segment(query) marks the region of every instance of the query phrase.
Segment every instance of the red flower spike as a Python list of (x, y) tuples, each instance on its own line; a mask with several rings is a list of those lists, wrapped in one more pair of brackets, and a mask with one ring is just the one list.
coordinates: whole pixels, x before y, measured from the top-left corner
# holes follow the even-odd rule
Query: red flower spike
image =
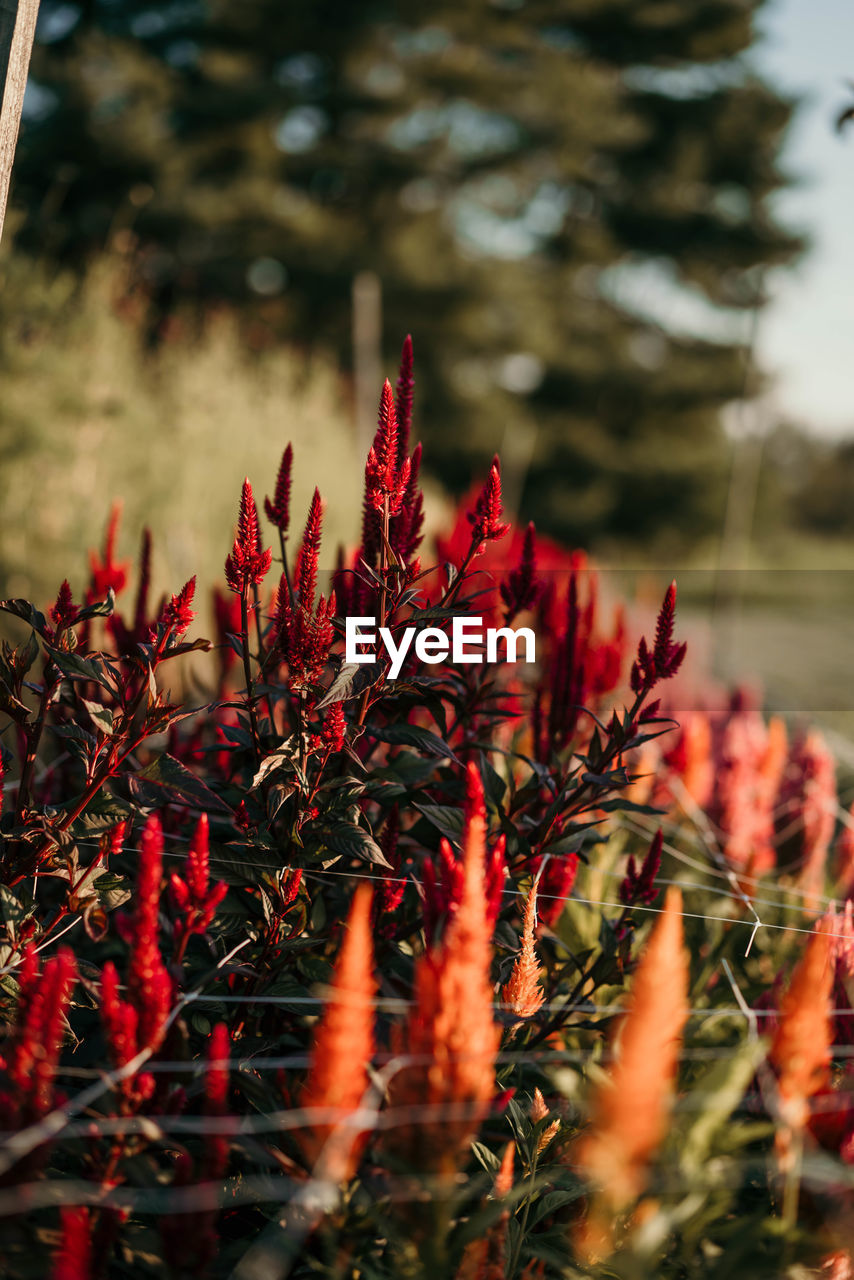
[(291, 689), (299, 690), (316, 682), (325, 667), (334, 638), (333, 619), (336, 607), (334, 591), (327, 602), (321, 594), (315, 611), (315, 598), (324, 506), (319, 491), (315, 490), (296, 564), (296, 601), (292, 603), (285, 579), (280, 582), (275, 609), (275, 621), (277, 644), (289, 667), (289, 682)]
[(110, 588), (118, 595), (127, 583), (128, 562), (115, 563), (114, 558), (116, 537), (121, 513), (121, 503), (115, 502), (112, 506), (105, 537), (103, 561), (99, 560), (97, 553), (90, 552), (91, 579), (86, 598), (88, 604), (105, 599)]
[(520, 560), (518, 566), (510, 572), (505, 582), (501, 584), (500, 593), (506, 608), (508, 620), (517, 614), (532, 609), (540, 596), (542, 588), (537, 578), (536, 553), (536, 534), (534, 522), (530, 522), (526, 528)]
[(18, 973), (20, 987), (15, 1027), (4, 1045), (5, 1068), (11, 1091), (0, 1099), (0, 1121), (4, 1126), (17, 1128), (41, 1119), (54, 1106), (54, 1086), (64, 1030), (64, 1018), (76, 977), (76, 966), (71, 950), (62, 946), (39, 973), (39, 958), (34, 948), (28, 944), (24, 951)]
[(406, 879), (402, 874), (401, 862), (398, 850), (399, 832), (399, 808), (395, 804), (389, 813), (378, 841), (389, 867), (382, 869), (382, 878), (379, 891), (374, 901), (373, 912), (373, 921), (375, 929), (382, 936), (389, 936), (394, 930), (394, 924), (387, 918), (395, 911), (402, 901), (406, 886)]
[[(227, 1026), (223, 1023), (217, 1023), (211, 1032), (208, 1044), (208, 1060), (205, 1081), (205, 1100), (203, 1110), (205, 1115), (211, 1117), (222, 1117), (226, 1115), (229, 1084), (229, 1071), (228, 1064), (231, 1048), (231, 1043)], [(204, 1168), (205, 1180), (215, 1180), (223, 1177), (228, 1161), (230, 1140), (226, 1134), (211, 1132), (205, 1135), (205, 1153)]]
[(169, 603), (164, 606), (160, 621), (168, 630), (174, 630), (177, 636), (183, 635), (187, 630), (196, 616), (191, 607), (196, 587), (196, 576), (194, 575), (184, 586), (177, 595), (172, 595)]
[(480, 554), (484, 551), (486, 542), (500, 539), (509, 531), (510, 523), (501, 522), (502, 502), (499, 459), (496, 455), (493, 461), (488, 478), (477, 500), (474, 512), (468, 514), (468, 519), (472, 526), (472, 544), (478, 544), (476, 554)]
[(314, 606), (324, 510), (324, 504), (317, 488), (315, 488), (296, 565), (295, 586), (300, 607), (309, 611), (313, 610)]
[[(538, 912), (540, 920), (551, 928), (555, 926), (563, 911), (567, 899), (572, 891), (578, 871), (579, 860), (577, 855), (571, 854), (567, 856), (550, 857), (539, 879), (538, 900)], [(533, 865), (532, 869), (536, 875), (543, 861), (539, 859)]]
[(365, 472), (366, 504), (376, 512), (382, 511), (387, 498), (390, 516), (397, 516), (401, 509), (409, 478), (410, 460), (406, 457), (398, 467), (398, 453), (399, 433), (393, 393), (390, 382), (386, 378), (381, 395), (377, 433), (368, 455)]
[(660, 680), (669, 679), (677, 673), (684, 659), (687, 648), (687, 643), (675, 644), (672, 639), (675, 616), (676, 594), (676, 584), (674, 580), (668, 588), (657, 620), (655, 640), (651, 651), (644, 636), (640, 639), (637, 655), (630, 674), (630, 683), (632, 690), (638, 697), (651, 691)]
[(141, 637), (144, 633), (146, 622), (146, 616), (150, 583), (152, 536), (149, 527), (143, 529), (140, 551), (138, 582), (134, 616), (134, 630), (137, 637)]
[(410, 564), (421, 542), (424, 517), (423, 504), (423, 495), (418, 486), (423, 446), (419, 443), (412, 454), (407, 485), (399, 514), (391, 521), (389, 537), (390, 544), (403, 563)]
[(344, 744), (346, 727), (346, 718), (344, 713), (343, 702), (333, 703), (328, 712), (321, 731), (321, 737), (324, 744), (333, 752), (340, 752)]
[(257, 511), (250, 481), (247, 477), (244, 481), (240, 503), (237, 534), (232, 550), (225, 563), (225, 575), (229, 589), (237, 594), (243, 594), (249, 586), (260, 585), (270, 568), (272, 561), (272, 549), (263, 550)]
[(279, 888), (281, 900), (281, 908), (282, 913), (290, 907), (297, 898), (302, 881), (302, 868), (291, 868), (282, 874), (279, 883)]
[(92, 1280), (93, 1272), (92, 1244), (90, 1211), (84, 1206), (62, 1206), (60, 1212), (61, 1231), (59, 1246), (54, 1258), (51, 1273), (51, 1280)]
[[(462, 900), (464, 887), (464, 863), (456, 855), (448, 839), (441, 838), (437, 863), (425, 862), (422, 869), (422, 885), (424, 896), (424, 917), (425, 933), (428, 939), (436, 937), (440, 921), (444, 919), (444, 928), (456, 913)], [(493, 929), (502, 905), (506, 870), (505, 855), (506, 839), (501, 835), (490, 852), (486, 851), (484, 870), (484, 888), (486, 904), (486, 915), (489, 928)], [(486, 809), (480, 777), (475, 766), (471, 765), (467, 771), (467, 788), (464, 812), (466, 828), (486, 823)]]
[(502, 834), (498, 838), (491, 851), (487, 853), (485, 872), (485, 888), (487, 907), (487, 917), (490, 927), (494, 929), (503, 901), (506, 872), (506, 837)]
[(157, 815), (152, 815), (145, 824), (140, 841), (140, 867), (131, 922), (131, 951), (127, 987), (130, 1001), (137, 1013), (139, 1046), (157, 1049), (162, 1042), (173, 996), (171, 980), (161, 958), (159, 947), (159, 907), (161, 887), (163, 842), (161, 825)]
[(398, 468), (402, 467), (408, 455), (412, 419), (414, 383), (413, 368), (413, 347), (411, 335), (407, 334), (403, 344), (398, 377), (395, 390), (395, 406), (399, 435), (398, 440), (397, 463)]
[(620, 899), (627, 907), (638, 903), (650, 905), (657, 896), (658, 891), (654, 883), (660, 867), (663, 843), (663, 833), (660, 828), (654, 837), (639, 871), (633, 855), (629, 857), (626, 874), (619, 891)]
[(273, 500), (265, 498), (265, 513), (273, 525), (279, 530), (282, 535), (286, 535), (289, 526), (290, 508), (291, 476), (293, 453), (292, 446), (289, 442), (283, 453), (277, 477)]
[(191, 892), (195, 898), (202, 898), (208, 889), (209, 877), (209, 821), (206, 814), (201, 814), (188, 850), (188, 872), (187, 879)]
[(63, 580), (54, 605), (50, 608), (50, 617), (59, 630), (74, 624), (79, 610), (73, 601), (71, 588), (67, 580)]

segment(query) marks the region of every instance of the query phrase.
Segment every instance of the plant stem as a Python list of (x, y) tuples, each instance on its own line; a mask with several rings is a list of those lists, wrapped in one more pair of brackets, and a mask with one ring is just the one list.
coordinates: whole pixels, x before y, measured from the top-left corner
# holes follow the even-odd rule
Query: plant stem
[(251, 676), (248, 631), (248, 612), (247, 591), (245, 585), (240, 594), (241, 616), (241, 643), (243, 664), (246, 687), (246, 696), (253, 741), (253, 747), (256, 764), (260, 762), (260, 739), (257, 718), (252, 690), (252, 680)]

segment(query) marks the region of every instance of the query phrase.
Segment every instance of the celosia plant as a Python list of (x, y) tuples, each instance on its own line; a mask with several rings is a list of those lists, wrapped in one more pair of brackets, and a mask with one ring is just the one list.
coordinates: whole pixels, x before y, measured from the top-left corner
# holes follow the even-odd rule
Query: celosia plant
[[(831, 1058), (851, 1042), (851, 906), (829, 916), (785, 996), (780, 994), (789, 924), (808, 930), (824, 894), (835, 801), (832, 761), (813, 732), (788, 753), (783, 729), (744, 707), (667, 719), (668, 683), (686, 659), (676, 627), (676, 585), (667, 587), (651, 641), (631, 633), (630, 611), (605, 605), (593, 563), (510, 525), (496, 459), (432, 554), (423, 542), (422, 446), (414, 442), (414, 358), (407, 338), (395, 387), (385, 382), (367, 462), (359, 547), (339, 552), (326, 582), (322, 492), (316, 490), (290, 562), (292, 448), (284, 447), (277, 476), (264, 477), (266, 533), (248, 479), (242, 485), (235, 533), (222, 530), (223, 583), (214, 585), (214, 643), (194, 636), (208, 591), (191, 580), (156, 604), (150, 598), (152, 535), (143, 530), (135, 593), (125, 608), (130, 566), (119, 558), (119, 507), (86, 582), (64, 579), (46, 613), (24, 599), (0, 602), (12, 630), (0, 650), (3, 804), (0, 838), (0, 1011), (6, 1027), (0, 1057), (0, 1273), (8, 1279), (364, 1275), (383, 1280), (444, 1276), (571, 1277), (599, 1256), (635, 1275), (729, 1274), (729, 1257), (759, 1251), (757, 1275), (843, 1256), (846, 1244), (816, 1223), (812, 1149), (844, 1170), (852, 1162), (854, 1119)], [(386, 652), (364, 663), (346, 661), (345, 619), (371, 615), (398, 646), (408, 626), (446, 634), (459, 617), (534, 628), (537, 662), (430, 663), (409, 651), (394, 679)], [(850, 836), (836, 839), (835, 884), (851, 886)], [(837, 932), (829, 979), (815, 956)], [(686, 949), (705, 982), (690, 997)], [(780, 1214), (779, 1160), (786, 1164), (785, 1215)], [(827, 982), (840, 1018), (827, 1023)], [(214, 649), (205, 669), (191, 655)]]

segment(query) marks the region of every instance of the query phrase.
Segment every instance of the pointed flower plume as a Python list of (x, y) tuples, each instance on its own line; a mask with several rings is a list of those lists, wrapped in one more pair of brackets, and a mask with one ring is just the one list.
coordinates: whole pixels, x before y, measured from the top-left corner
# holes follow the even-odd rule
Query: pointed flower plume
[(209, 881), (209, 827), (207, 815), (202, 813), (189, 846), (184, 879), (176, 873), (172, 874), (169, 885), (170, 895), (179, 913), (176, 931), (179, 948), (187, 944), (185, 940), (195, 933), (203, 934), (212, 922), (217, 908), (226, 895), (228, 888), (227, 884), (222, 882), (211, 885)]
[(134, 613), (134, 630), (136, 635), (141, 637), (144, 633), (151, 575), (152, 534), (149, 528), (145, 527), (142, 533), (139, 562), (137, 590)]
[[(123, 1067), (145, 1048), (155, 1052), (163, 1042), (173, 995), (172, 981), (162, 960), (159, 947), (159, 911), (162, 871), (163, 838), (159, 818), (154, 813), (146, 822), (140, 841), (140, 868), (133, 902), (134, 907), (127, 932), (130, 951), (126, 989), (127, 999), (121, 998), (117, 970), (111, 961), (106, 962), (102, 975), (101, 1012), (110, 1055), (115, 1067)], [(125, 1110), (130, 1111), (153, 1093), (154, 1079), (148, 1072), (124, 1080), (120, 1085)]]
[(529, 522), (525, 532), (520, 560), (518, 566), (510, 572), (505, 582), (501, 583), (500, 594), (506, 610), (506, 620), (533, 608), (541, 592), (541, 585), (538, 581), (536, 559), (536, 534), (534, 522)]
[[(440, 842), (437, 862), (425, 861), (422, 872), (425, 932), (428, 937), (434, 937), (443, 921), (447, 923), (457, 911), (462, 899), (465, 879), (463, 863), (456, 855), (449, 841), (443, 837)], [(491, 851), (487, 852), (484, 873), (484, 886), (487, 920), (490, 930), (494, 929), (501, 908), (506, 874), (506, 837), (502, 834), (497, 839)]]
[(396, 516), (400, 512), (409, 479), (410, 463), (408, 457), (398, 464), (399, 431), (393, 393), (390, 382), (386, 378), (381, 395), (377, 432), (366, 463), (365, 478), (367, 503), (375, 511), (382, 511), (387, 499), (390, 516)]
[(78, 608), (73, 601), (71, 588), (66, 578), (62, 583), (55, 602), (50, 609), (50, 616), (59, 631), (72, 625), (77, 620)]
[(654, 837), (640, 870), (637, 869), (634, 856), (630, 854), (625, 877), (619, 889), (620, 900), (628, 907), (638, 903), (649, 905), (653, 902), (658, 892), (655, 886), (655, 880), (660, 867), (663, 844), (663, 833), (660, 828)]
[(793, 1160), (793, 1133), (802, 1131), (809, 1118), (809, 1101), (828, 1081), (832, 1039), (831, 1008), (835, 966), (833, 962), (833, 920), (821, 920), (807, 943), (805, 951), (781, 1000), (777, 1028), (769, 1053), (769, 1061), (777, 1073), (780, 1113), (783, 1127), (777, 1132), (776, 1149), (781, 1169), (787, 1171)]
[(137, 1010), (140, 1045), (157, 1049), (165, 1034), (165, 1024), (172, 1002), (172, 984), (161, 957), (159, 946), (159, 910), (162, 874), (163, 837), (159, 817), (153, 813), (143, 828), (140, 844), (140, 868), (136, 889), (131, 927), (131, 953), (128, 974), (128, 989), (132, 1002)]
[(92, 1226), (89, 1208), (81, 1206), (63, 1206), (60, 1210), (60, 1222), (61, 1226), (59, 1246), (53, 1260), (50, 1280), (92, 1280), (93, 1273), (92, 1242)]
[(298, 1135), (303, 1154), (315, 1174), (336, 1182), (353, 1177), (366, 1137), (345, 1126), (348, 1117), (359, 1108), (369, 1085), (368, 1068), (375, 1049), (373, 999), (376, 989), (373, 968), (371, 929), (372, 889), (363, 883), (356, 890), (348, 917), (345, 935), (335, 963), (334, 973), (313, 1042), (307, 1076), (300, 1095), (299, 1106), (333, 1111), (335, 1118), (309, 1123)]
[(389, 538), (392, 548), (402, 561), (408, 565), (412, 562), (423, 538), (424, 500), (419, 485), (419, 480), (422, 452), (422, 447), (419, 442), (411, 455), (409, 476), (400, 511), (391, 521)]
[(577, 854), (569, 854), (564, 856), (550, 856), (544, 866), (539, 858), (533, 867), (535, 874), (539, 874), (539, 868), (543, 866), (542, 873), (538, 875), (539, 883), (539, 918), (550, 928), (554, 928), (563, 911), (578, 874), (579, 859)]
[(794, 743), (774, 801), (774, 820), (777, 837), (777, 861), (779, 866), (792, 865), (799, 868), (799, 881), (811, 899), (816, 900), (822, 892), (828, 850), (833, 837), (837, 808), (836, 761), (821, 733), (811, 728)]
[(313, 610), (315, 597), (324, 510), (324, 504), (318, 489), (315, 488), (309, 511), (296, 566), (295, 586), (300, 605), (309, 610)]
[(174, 631), (177, 638), (185, 633), (196, 616), (191, 607), (196, 587), (196, 576), (194, 575), (183, 587), (177, 595), (172, 595), (169, 601), (163, 608), (160, 621), (167, 630)]
[[(529, 1117), (535, 1126), (545, 1119), (550, 1114), (550, 1110), (539, 1087), (536, 1087), (529, 1111)], [(557, 1119), (543, 1129), (539, 1136), (537, 1143), (537, 1154), (542, 1154), (560, 1130), (561, 1121)]]
[(327, 662), (334, 638), (333, 618), (336, 610), (335, 592), (326, 600), (322, 594), (314, 608), (324, 507), (319, 492), (315, 489), (296, 565), (295, 585), (296, 601), (292, 600), (285, 575), (280, 580), (274, 616), (274, 624), (278, 647), (289, 667), (289, 684), (292, 689), (299, 690), (317, 682)]
[(110, 588), (118, 595), (126, 585), (129, 565), (127, 561), (115, 562), (115, 545), (121, 513), (121, 503), (115, 502), (112, 506), (105, 537), (103, 556), (99, 559), (97, 553), (89, 551), (91, 576), (86, 598), (88, 604), (105, 599)]
[(522, 944), (509, 980), (502, 989), (502, 1002), (520, 1019), (532, 1018), (542, 1006), (546, 997), (540, 985), (541, 968), (537, 958), (535, 945), (537, 885), (535, 881), (529, 893), (524, 912)]
[(344, 744), (346, 729), (346, 720), (343, 703), (339, 701), (332, 704), (327, 713), (321, 732), (323, 743), (333, 752), (340, 752)]
[(293, 453), (292, 446), (289, 442), (283, 453), (277, 477), (273, 499), (265, 498), (265, 512), (268, 518), (282, 535), (286, 535), (289, 527), (290, 509), (291, 476)]
[(473, 544), (478, 544), (476, 554), (481, 554), (485, 549), (485, 542), (501, 539), (508, 532), (511, 524), (501, 521), (502, 509), (502, 499), (499, 458), (495, 456), (486, 482), (477, 500), (474, 512), (468, 514), (468, 519), (472, 526), (471, 538)]
[(149, 640), (154, 632), (147, 613), (150, 588), (152, 540), (150, 529), (146, 527), (142, 533), (139, 558), (137, 587), (132, 620), (129, 625), (116, 611), (107, 620), (106, 626), (115, 643), (120, 654), (129, 655), (135, 652), (136, 646)]
[[(401, 1152), (412, 1166), (452, 1179), (460, 1157), (487, 1112), (494, 1092), (494, 1065), (501, 1033), (493, 1018), (490, 973), (492, 949), (485, 894), (486, 814), (482, 783), (475, 763), (467, 766), (464, 818), (461, 898), (439, 944), (429, 949), (415, 967), (415, 1000), (405, 1027), (393, 1028), (392, 1050), (414, 1056), (391, 1081), (389, 1091), (391, 1108), (403, 1108), (414, 1117), (389, 1130), (387, 1141)], [(415, 1117), (422, 1108), (429, 1108), (429, 1115), (420, 1121)]]
[(400, 832), (399, 811), (398, 806), (394, 804), (387, 818), (379, 842), (382, 852), (389, 866), (382, 869), (382, 879), (374, 908), (374, 924), (381, 937), (393, 932), (394, 923), (388, 918), (396, 911), (403, 899), (407, 882), (402, 872), (401, 859), (398, 845)]
[(414, 386), (413, 363), (413, 347), (411, 335), (407, 335), (403, 343), (398, 377), (395, 389), (395, 407), (399, 434), (397, 461), (398, 468), (402, 468), (408, 455), (412, 420)]
[[(229, 1084), (229, 1074), (228, 1061), (230, 1056), (231, 1044), (227, 1026), (223, 1023), (217, 1023), (211, 1032), (208, 1045), (208, 1056), (205, 1085), (204, 1115), (214, 1118), (226, 1116)], [(227, 1135), (211, 1131), (205, 1135), (205, 1177), (210, 1180), (221, 1178), (227, 1166), (230, 1143)]]
[(677, 588), (674, 580), (668, 588), (657, 621), (654, 642), (651, 651), (644, 636), (640, 639), (636, 660), (631, 669), (631, 689), (637, 695), (647, 695), (659, 681), (671, 678), (679, 669), (684, 659), (687, 647), (687, 643), (677, 644), (673, 640)]
[(628, 1009), (622, 1021), (609, 1081), (599, 1087), (593, 1099), (591, 1124), (576, 1148), (575, 1159), (580, 1170), (595, 1186), (587, 1218), (578, 1224), (574, 1239), (579, 1253), (588, 1261), (605, 1258), (613, 1251), (615, 1219), (631, 1206), (646, 1186), (649, 1164), (666, 1133), (683, 1029), (688, 1013), (688, 963), (683, 947), (681, 894), (677, 888), (669, 888), (662, 911), (636, 969)]
[(272, 561), (272, 549), (263, 549), (256, 505), (250, 481), (246, 478), (243, 484), (239, 510), (237, 535), (230, 553), (225, 562), (225, 575), (229, 589), (237, 594), (242, 594), (251, 586), (260, 585), (270, 568)]
[(65, 1015), (76, 978), (76, 967), (72, 951), (64, 946), (40, 969), (38, 956), (34, 947), (29, 944), (24, 951), (18, 975), (20, 989), (14, 1030), (3, 1046), (6, 1082), (0, 1097), (0, 1120), (4, 1127), (18, 1128), (41, 1119), (53, 1107), (55, 1082), (65, 1024)]

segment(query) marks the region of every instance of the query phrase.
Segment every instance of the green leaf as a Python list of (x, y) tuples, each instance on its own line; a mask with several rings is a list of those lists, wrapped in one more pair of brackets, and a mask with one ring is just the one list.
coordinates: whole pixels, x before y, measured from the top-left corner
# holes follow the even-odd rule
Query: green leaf
[[(125, 821), (137, 815), (138, 811), (135, 806), (102, 790), (89, 804), (86, 809), (74, 822), (70, 830), (76, 836), (98, 833), (111, 829), (121, 821)], [(56, 817), (62, 817), (61, 811)]]
[(0, 601), (0, 610), (4, 611), (24, 620), (43, 637), (47, 630), (47, 622), (44, 615), (29, 601), (19, 598), (13, 598)]
[(423, 816), (447, 838), (453, 840), (459, 840), (463, 832), (464, 818), (463, 810), (457, 807), (414, 803), (413, 807), (417, 809)]
[(494, 1179), (498, 1172), (500, 1167), (500, 1160), (490, 1149), (482, 1143), (475, 1141), (471, 1145), (472, 1152), (485, 1171)]
[(321, 709), (337, 701), (345, 701), (356, 697), (379, 680), (384, 672), (384, 664), (377, 662), (370, 663), (343, 663), (339, 669), (332, 682), (318, 702), (315, 704), (317, 709)]
[(219, 811), (228, 811), (228, 806), (196, 776), (176, 759), (165, 753), (131, 776), (136, 779), (157, 785), (207, 809), (215, 809)]
[(767, 1051), (767, 1044), (762, 1040), (747, 1040), (715, 1062), (695, 1080), (685, 1098), (687, 1107), (701, 1099), (703, 1105), (686, 1111), (687, 1125), (677, 1124), (678, 1148), (682, 1165), (688, 1175), (699, 1173), (710, 1151), (715, 1133), (729, 1118), (742, 1099), (746, 1089)]
[(76, 617), (76, 621), (81, 621), (96, 617), (106, 617), (111, 616), (115, 608), (115, 592), (111, 586), (108, 590), (107, 599), (103, 601), (94, 603), (83, 607), (78, 610)]
[(76, 654), (51, 648), (49, 650), (52, 661), (66, 679), (81, 679), (99, 684), (107, 690), (112, 691), (102, 664), (94, 659), (84, 658)]
[(403, 745), (412, 746), (423, 753), (443, 758), (449, 758), (459, 765), (459, 760), (447, 743), (436, 734), (420, 726), (405, 724), (390, 724), (379, 727), (368, 727), (365, 731), (375, 738), (391, 745)]
[(85, 699), (81, 699), (96, 726), (103, 732), (109, 736), (112, 736), (114, 724), (113, 712), (99, 704)]
[(322, 830), (319, 834), (323, 845), (338, 856), (355, 857), (369, 863), (387, 868), (391, 868), (380, 847), (369, 833), (359, 826), (347, 823), (339, 823), (329, 828)]
[(70, 724), (52, 724), (48, 726), (54, 734), (59, 737), (65, 739), (82, 742), (89, 746), (95, 748), (97, 740), (93, 734), (83, 729), (77, 725), (72, 723)]
[(15, 666), (17, 675), (21, 680), (28, 672), (39, 654), (39, 642), (34, 629), (29, 635), (26, 641), (15, 650)]
[(20, 926), (24, 923), (34, 914), (36, 907), (35, 899), (28, 896), (22, 900), (15, 894), (10, 887), (4, 884), (0, 884), (0, 910), (6, 925), (9, 937), (13, 942), (17, 940)]
[(533, 1199), (528, 1221), (529, 1229), (546, 1217), (563, 1207), (579, 1199), (585, 1192), (584, 1184), (580, 1183), (576, 1187), (549, 1191)]

